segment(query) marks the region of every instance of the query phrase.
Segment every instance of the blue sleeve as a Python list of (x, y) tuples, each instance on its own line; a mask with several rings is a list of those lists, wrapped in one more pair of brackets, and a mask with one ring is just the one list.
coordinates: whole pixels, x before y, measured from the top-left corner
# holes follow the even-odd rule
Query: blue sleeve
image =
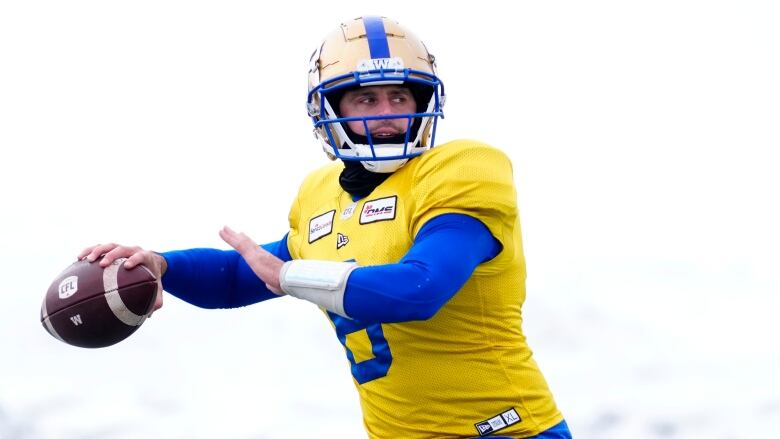
[(503, 248), (482, 222), (470, 216), (462, 214), (445, 214), (434, 218), (426, 223), (415, 238), (413, 245), (398, 263), (363, 267), (354, 270), (349, 277), (344, 298), (345, 311), (351, 317), (362, 322), (397, 322), (430, 319), (465, 284), (479, 264), (495, 257)]
[[(274, 293), (270, 292), (237, 251), (200, 248), (167, 252), (160, 254), (166, 259), (167, 269), (162, 278), (163, 287), (165, 291), (189, 303), (204, 308), (232, 308), (244, 306), (277, 297)], [(282, 240), (261, 246), (284, 261), (292, 260), (287, 247), (287, 235)]]

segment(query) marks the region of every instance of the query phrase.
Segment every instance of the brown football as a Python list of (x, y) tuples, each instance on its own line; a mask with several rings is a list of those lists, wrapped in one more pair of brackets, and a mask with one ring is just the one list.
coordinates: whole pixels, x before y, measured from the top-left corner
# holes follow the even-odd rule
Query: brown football
[(41, 309), (41, 321), (46, 331), (56, 338), (71, 345), (88, 348), (96, 348), (109, 346), (125, 339), (138, 329), (154, 306), (157, 292), (157, 279), (147, 267), (139, 265), (127, 270), (123, 265), (125, 258), (120, 258), (104, 269), (96, 262), (90, 263), (84, 260), (78, 261), (69, 266), (53, 281), (46, 294)]

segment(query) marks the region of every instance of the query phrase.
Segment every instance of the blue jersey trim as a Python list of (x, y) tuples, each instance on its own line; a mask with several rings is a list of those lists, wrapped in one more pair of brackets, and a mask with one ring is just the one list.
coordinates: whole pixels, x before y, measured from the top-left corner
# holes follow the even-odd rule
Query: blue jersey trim
[(364, 17), (363, 21), (369, 46), (370, 55), (372, 59), (385, 58), (390, 58), (390, 50), (383, 21), (381, 17), (373, 17)]
[(565, 419), (558, 424), (543, 432), (538, 435), (528, 439), (572, 439), (572, 435), (567, 424)]

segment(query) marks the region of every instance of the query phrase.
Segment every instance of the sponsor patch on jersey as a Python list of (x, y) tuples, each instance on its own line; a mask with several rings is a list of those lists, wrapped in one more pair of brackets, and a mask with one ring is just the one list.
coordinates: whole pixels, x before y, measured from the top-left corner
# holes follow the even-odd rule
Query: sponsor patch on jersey
[(347, 236), (340, 233), (337, 233), (337, 249), (339, 249), (343, 247), (348, 244), (349, 240)]
[(364, 203), (359, 222), (361, 224), (366, 224), (375, 222), (395, 219), (396, 213), (397, 196), (392, 196), (368, 201)]
[(319, 239), (332, 233), (334, 218), (336, 211), (332, 210), (323, 214), (310, 219), (309, 226), (309, 237), (308, 241), (310, 244)]
[(514, 408), (511, 409), (492, 417), (484, 421), (474, 424), (477, 431), (480, 436), (485, 436), (521, 421), (520, 417)]

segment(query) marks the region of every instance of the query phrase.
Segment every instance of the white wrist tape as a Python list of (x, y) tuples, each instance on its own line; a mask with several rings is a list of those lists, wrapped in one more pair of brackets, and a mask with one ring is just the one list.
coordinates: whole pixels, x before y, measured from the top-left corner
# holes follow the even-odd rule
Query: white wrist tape
[(291, 296), (311, 302), (321, 306), (328, 310), (344, 317), (348, 317), (345, 312), (343, 301), (347, 281), (350, 273), (359, 266), (353, 262), (340, 262), (313, 260), (299, 260), (284, 262), (280, 275), (280, 284), (282, 291)]

